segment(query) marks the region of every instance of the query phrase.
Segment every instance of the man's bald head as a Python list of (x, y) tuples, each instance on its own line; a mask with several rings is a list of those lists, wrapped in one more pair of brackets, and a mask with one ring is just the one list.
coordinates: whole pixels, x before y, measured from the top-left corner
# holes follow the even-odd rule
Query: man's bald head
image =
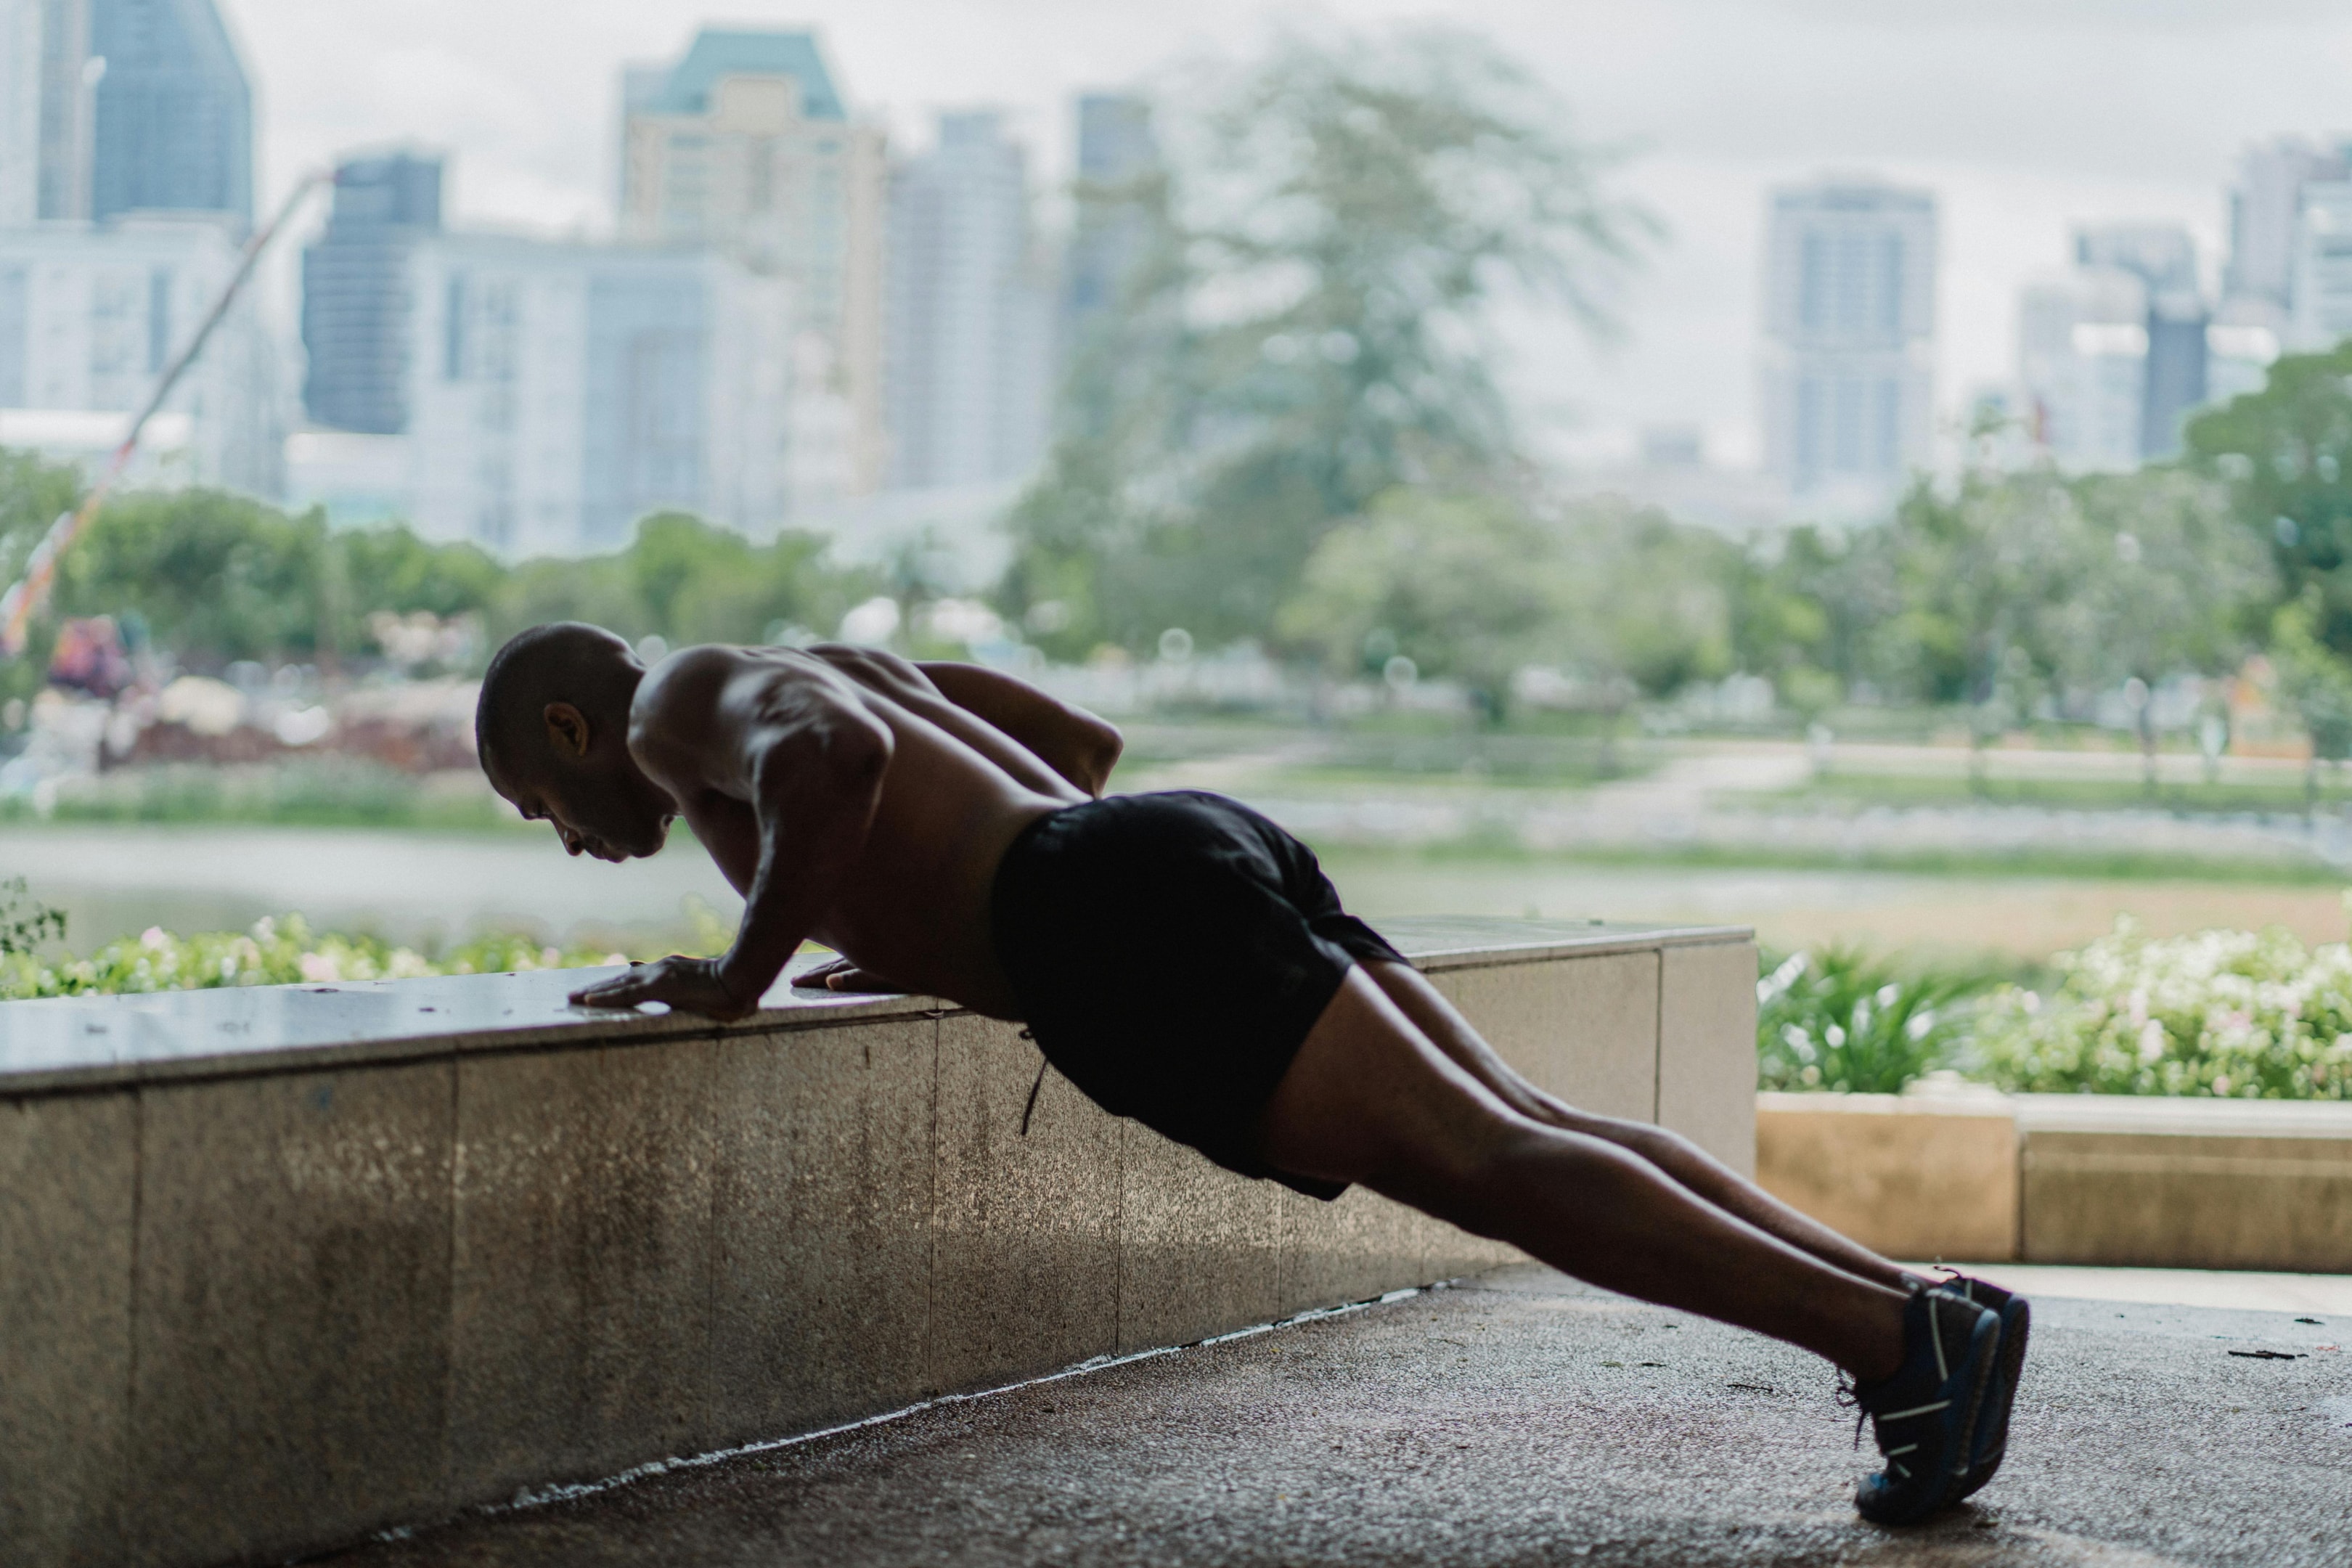
[(628, 706), (643, 671), (626, 641), (604, 628), (583, 623), (561, 621), (529, 628), (508, 641), (492, 658), (483, 679), (476, 716), (478, 756), (493, 783), (542, 772), (554, 754), (549, 743), (546, 713), (551, 704), (564, 703), (577, 710), (593, 724), (618, 735), (625, 727)]

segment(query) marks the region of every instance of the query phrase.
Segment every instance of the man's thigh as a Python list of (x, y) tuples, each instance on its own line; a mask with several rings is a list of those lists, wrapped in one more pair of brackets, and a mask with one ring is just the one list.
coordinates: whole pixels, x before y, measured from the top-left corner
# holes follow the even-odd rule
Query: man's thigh
[(1401, 1176), (1411, 1185), (1464, 1180), (1523, 1120), (1469, 1070), (1438, 1047), (1360, 966), (1351, 969), (1307, 1037), (1255, 1124), (1259, 1155), (1271, 1166), (1300, 1175), (1385, 1188)]

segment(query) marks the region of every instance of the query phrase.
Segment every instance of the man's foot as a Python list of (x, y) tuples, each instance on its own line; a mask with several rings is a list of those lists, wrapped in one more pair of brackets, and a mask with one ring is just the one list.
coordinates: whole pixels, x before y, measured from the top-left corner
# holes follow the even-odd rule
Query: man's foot
[(1855, 1403), (1874, 1422), (1875, 1438), (1887, 1468), (1863, 1479), (1854, 1501), (1863, 1518), (1881, 1524), (1907, 1524), (1924, 1520), (1957, 1498), (1971, 1469), (1977, 1427), (2000, 1348), (2000, 1314), (1937, 1289), (1915, 1292), (1904, 1308), (1905, 1362), (1896, 1373), (1881, 1382), (1855, 1385)]
[(2000, 1339), (1991, 1383), (1986, 1394), (1969, 1475), (1955, 1494), (1954, 1501), (1970, 1496), (1991, 1479), (2003, 1459), (2011, 1412), (2030, 1335), (2031, 1309), (2025, 1298), (1980, 1279), (1955, 1273), (1938, 1288), (1997, 1313), (2000, 1320)]

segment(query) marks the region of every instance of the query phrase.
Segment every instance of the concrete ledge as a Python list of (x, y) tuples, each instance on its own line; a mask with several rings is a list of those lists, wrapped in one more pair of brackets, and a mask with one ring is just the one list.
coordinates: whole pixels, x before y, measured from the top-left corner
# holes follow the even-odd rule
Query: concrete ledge
[[(7, 1564), (193, 1563), (294, 1553), (536, 1487), (821, 1426), (1121, 1352), (1181, 1342), (1493, 1265), (1509, 1253), (1359, 1191), (1330, 1205), (1233, 1175), (1094, 1106), (1050, 1073), (1022, 1131), (1040, 1058), (1014, 1027), (908, 997), (854, 1000), (780, 988), (743, 1024), (578, 1013), (562, 1005), (579, 974), (538, 974), (7, 1005), (0, 1010), (0, 1541)], [(1736, 1165), (1748, 1161), (1754, 954), (1747, 931), (1448, 921), (1390, 931), (1531, 1076), (1600, 1109), (1675, 1124)]]
[(2352, 1103), (2049, 1095), (2006, 1097), (1989, 1092), (1974, 1095), (1895, 1096), (1764, 1094), (1758, 1096), (1759, 1181), (1784, 1200), (1885, 1253), (1927, 1259), (2352, 1273)]

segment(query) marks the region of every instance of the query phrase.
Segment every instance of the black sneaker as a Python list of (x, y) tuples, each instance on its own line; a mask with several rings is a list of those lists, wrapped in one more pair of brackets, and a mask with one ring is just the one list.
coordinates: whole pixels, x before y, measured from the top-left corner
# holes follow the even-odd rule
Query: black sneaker
[(2031, 1313), (2027, 1299), (1983, 1280), (1955, 1273), (1938, 1288), (2000, 1314), (2000, 1338), (1991, 1385), (1988, 1390), (1975, 1443), (1975, 1452), (1968, 1477), (1955, 1495), (1955, 1500), (1970, 1496), (1991, 1479), (2003, 1459), (2011, 1412), (2030, 1335)]
[(1879, 1383), (1855, 1385), (1855, 1403), (1872, 1421), (1886, 1469), (1863, 1478), (1854, 1505), (1864, 1519), (1883, 1525), (1922, 1521), (1957, 1498), (1971, 1469), (1977, 1425), (1998, 1354), (2001, 1326), (1998, 1313), (1937, 1289), (1916, 1291), (1905, 1306), (1905, 1361), (1898, 1372)]

